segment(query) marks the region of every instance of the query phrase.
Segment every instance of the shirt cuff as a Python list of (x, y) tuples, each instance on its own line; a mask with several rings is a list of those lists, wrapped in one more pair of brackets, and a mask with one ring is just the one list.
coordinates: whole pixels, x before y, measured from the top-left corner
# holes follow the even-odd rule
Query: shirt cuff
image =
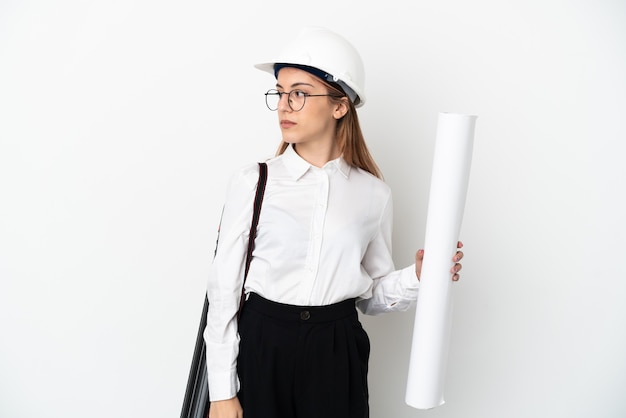
[(213, 372), (208, 375), (209, 399), (211, 401), (216, 401), (230, 399), (236, 396), (239, 389), (239, 381), (237, 376), (236, 369), (234, 369), (228, 372)]
[(407, 289), (407, 291), (417, 291), (420, 286), (420, 282), (417, 276), (416, 271), (416, 264), (411, 265), (406, 267), (400, 270), (401, 278), (400, 280), (403, 285), (403, 287)]
[(399, 289), (401, 289), (401, 293), (394, 303), (390, 306), (390, 310), (395, 311), (406, 311), (414, 304), (417, 299), (420, 283), (417, 277), (415, 269), (415, 263), (400, 270)]

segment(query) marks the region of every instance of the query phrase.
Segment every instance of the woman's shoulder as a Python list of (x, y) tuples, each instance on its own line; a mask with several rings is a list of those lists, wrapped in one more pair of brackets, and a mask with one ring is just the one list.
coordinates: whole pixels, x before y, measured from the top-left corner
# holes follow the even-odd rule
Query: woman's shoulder
[(384, 180), (365, 170), (357, 167), (352, 167), (350, 175), (355, 177), (355, 180), (362, 182), (368, 185), (368, 187), (383, 194), (391, 194), (391, 188)]
[(259, 175), (259, 164), (262, 162), (268, 162), (268, 160), (261, 160), (257, 162), (249, 162), (242, 165), (233, 170), (230, 177), (230, 187), (241, 187), (249, 189), (254, 189), (258, 181)]

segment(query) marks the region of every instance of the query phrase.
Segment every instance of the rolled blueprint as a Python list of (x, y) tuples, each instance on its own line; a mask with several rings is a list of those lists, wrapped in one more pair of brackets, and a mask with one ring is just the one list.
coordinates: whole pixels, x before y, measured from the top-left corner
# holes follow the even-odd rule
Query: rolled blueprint
[(451, 270), (461, 226), (467, 191), (471, 161), (476, 116), (463, 114), (439, 113), (429, 198), (424, 246), (425, 252), (421, 273), (418, 301), (416, 308), (405, 401), (408, 405), (418, 409), (429, 409), (442, 405), (444, 401), (443, 394), (451, 325), (452, 303), (452, 289)]

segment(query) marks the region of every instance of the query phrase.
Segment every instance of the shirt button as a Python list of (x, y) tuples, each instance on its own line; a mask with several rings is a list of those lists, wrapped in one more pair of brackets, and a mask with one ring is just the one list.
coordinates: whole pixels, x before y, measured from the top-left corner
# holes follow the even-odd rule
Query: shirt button
[(310, 319), (310, 312), (305, 310), (300, 313), (300, 318), (305, 321), (309, 319)]

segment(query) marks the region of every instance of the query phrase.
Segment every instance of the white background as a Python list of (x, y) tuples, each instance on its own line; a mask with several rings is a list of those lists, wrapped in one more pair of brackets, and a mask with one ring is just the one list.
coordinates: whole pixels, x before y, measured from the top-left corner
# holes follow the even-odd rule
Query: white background
[(227, 178), (236, 167), (272, 156), (280, 139), (275, 115), (265, 109), (262, 93), (273, 86), (273, 78), (251, 66), (272, 58), (301, 25), (322, 25), (342, 33), (360, 50), (367, 68), (367, 103), (359, 112), (366, 138), (395, 195), (395, 258), (398, 268), (408, 265), (423, 241), (437, 114), (441, 111), (478, 114), (471, 176), (461, 238), (467, 246), (462, 279), (455, 287), (455, 307), (444, 405), (425, 412), (403, 404), (414, 311), (363, 319), (373, 341), (370, 378), (372, 417), (626, 417), (626, 316), (625, 231), (626, 4), (620, 0), (435, 1), (237, 2), (127, 0), (75, 1), (2, 0), (0, 12), (0, 417), (179, 417)]

